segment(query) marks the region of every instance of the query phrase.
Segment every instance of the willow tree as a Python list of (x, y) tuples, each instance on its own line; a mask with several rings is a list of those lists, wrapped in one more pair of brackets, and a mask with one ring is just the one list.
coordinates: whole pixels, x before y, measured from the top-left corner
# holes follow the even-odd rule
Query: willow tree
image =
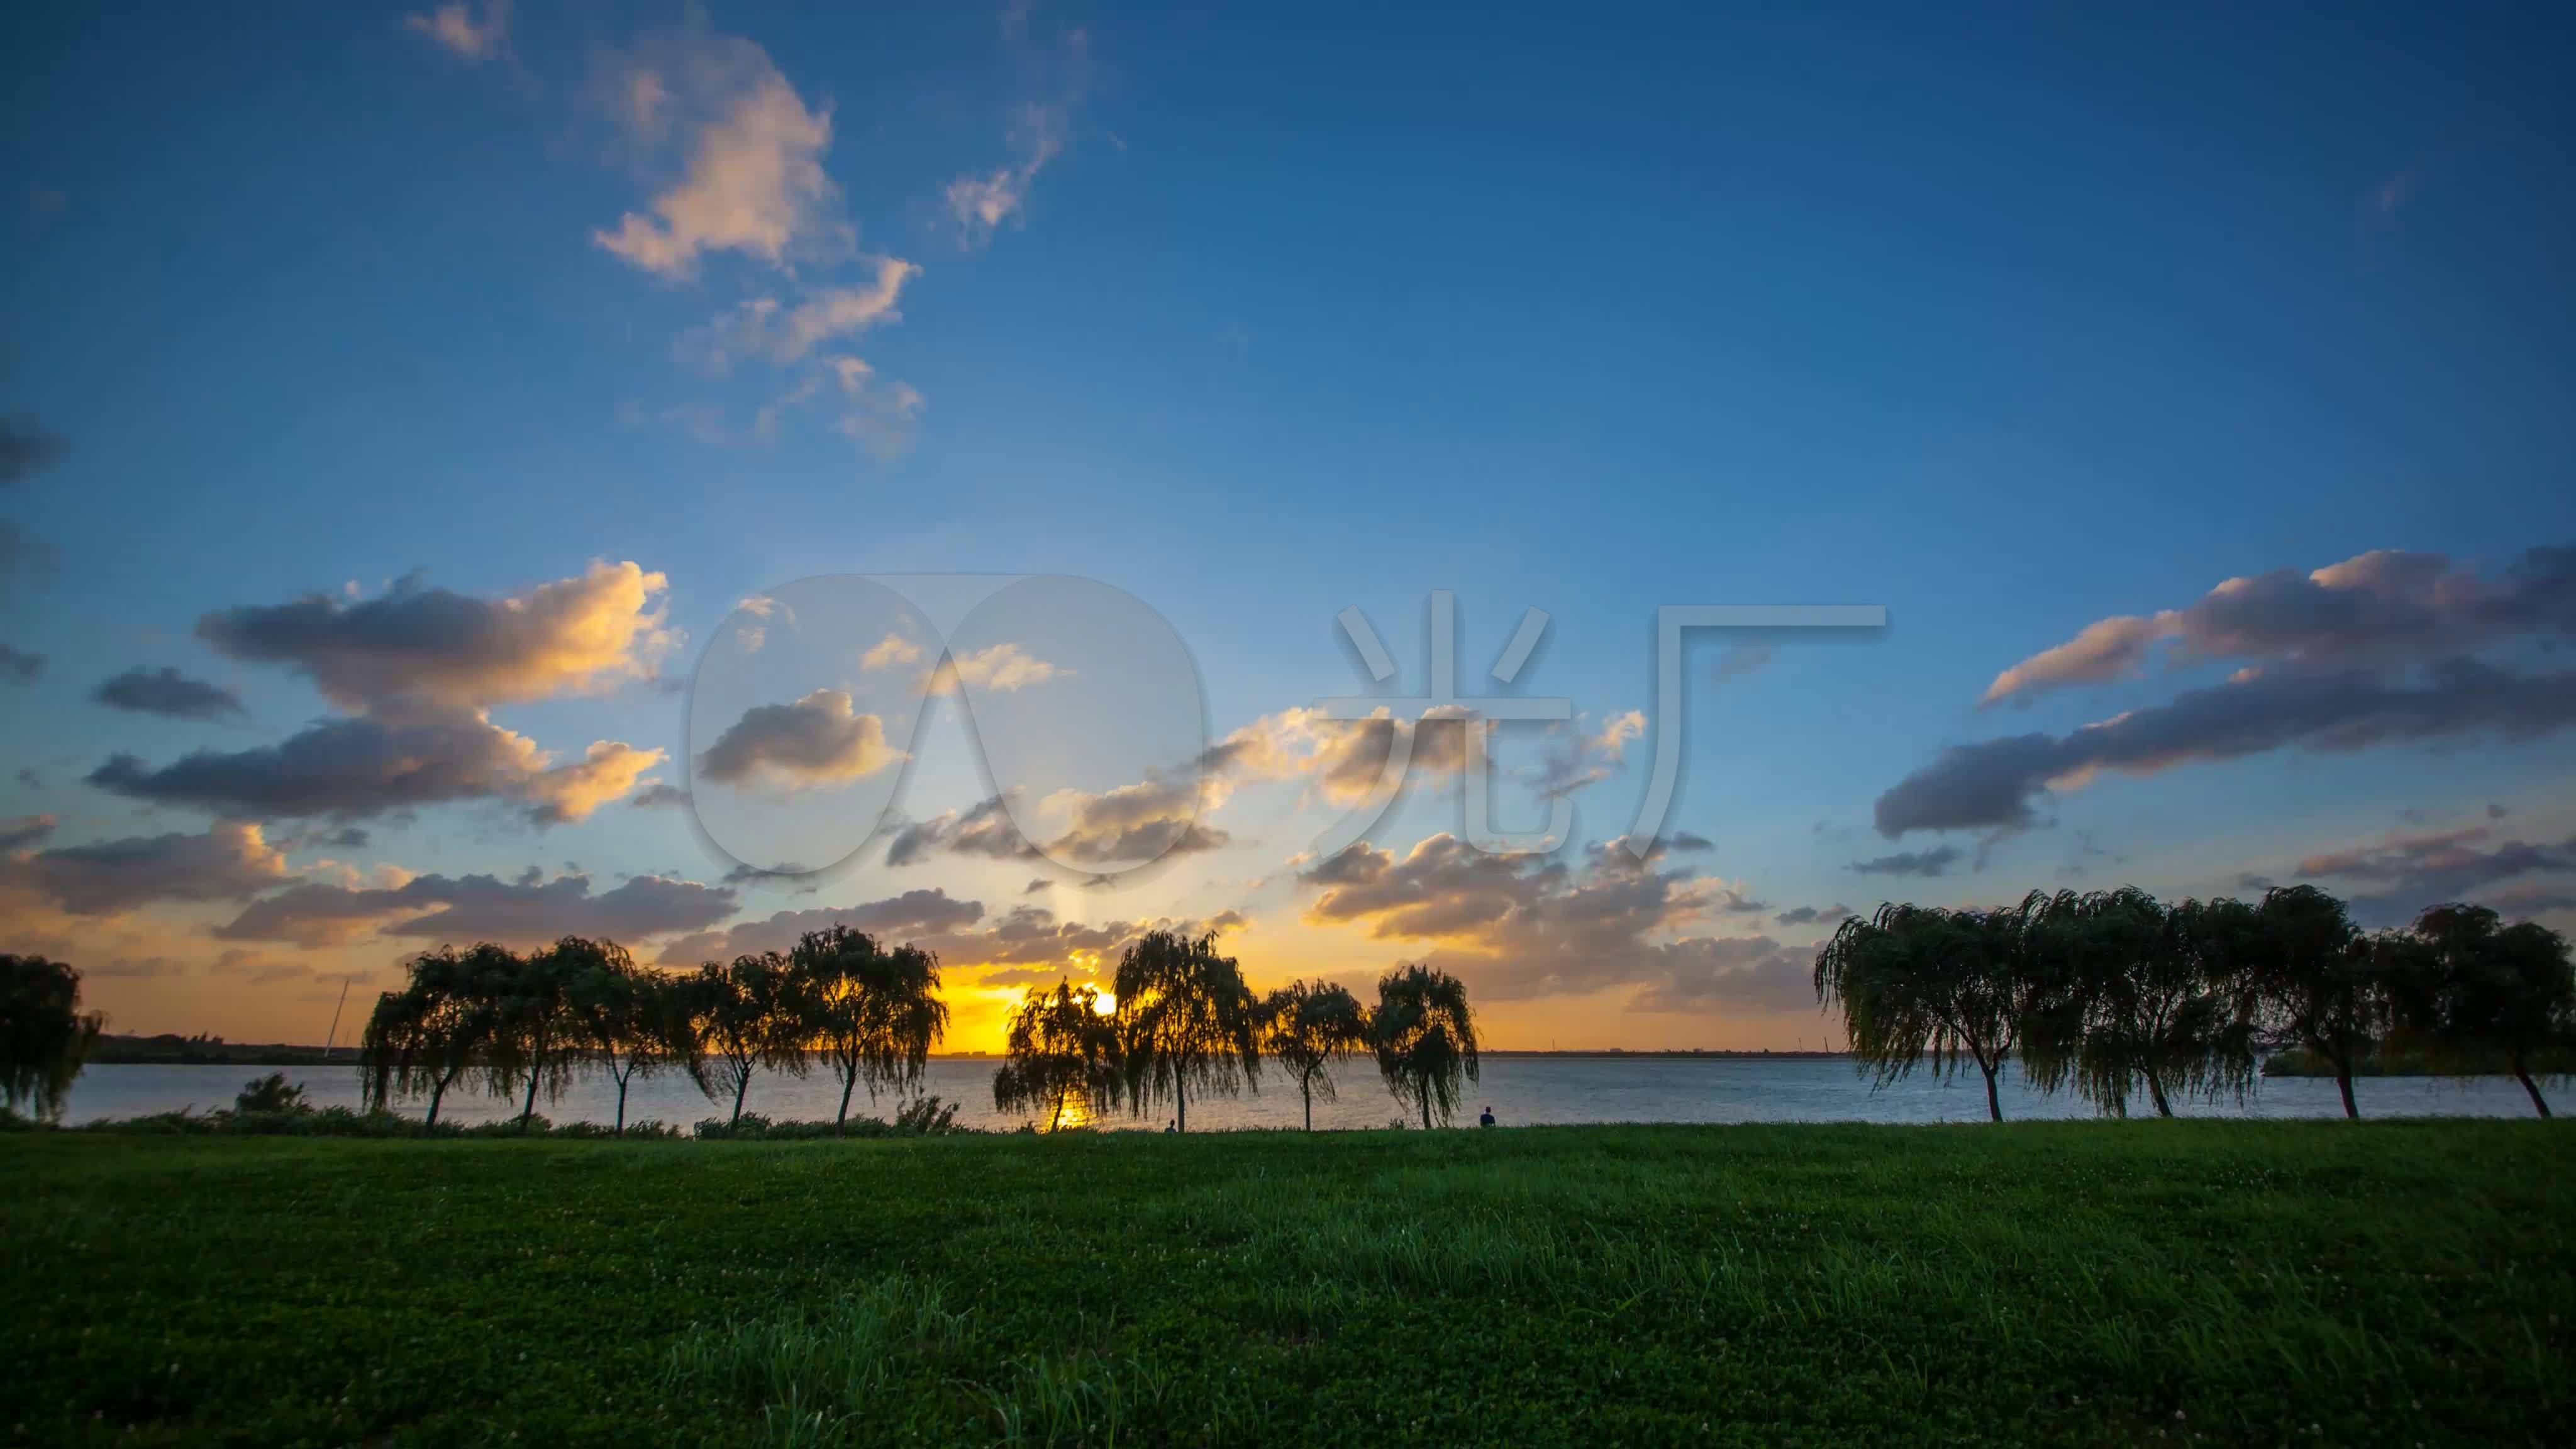
[(1047, 1112), (1049, 1132), (1060, 1126), (1067, 1105), (1079, 1100), (1095, 1116), (1115, 1106), (1124, 1087), (1118, 1024), (1100, 1009), (1099, 992), (1089, 984), (1076, 988), (1061, 979), (1052, 992), (1042, 987), (1031, 988), (1008, 1022), (1005, 1063), (995, 1071), (993, 1090), (997, 1110), (1008, 1112)]
[(1113, 981), (1130, 1104), (1138, 1114), (1167, 1099), (1174, 1105), (1176, 1129), (1186, 1131), (1189, 1093), (1233, 1095), (1247, 1088), (1258, 1091), (1260, 1011), (1235, 959), (1217, 954), (1213, 933), (1193, 939), (1170, 931), (1152, 931), (1137, 940), (1124, 954)]
[(625, 958), (625, 951), (611, 943), (568, 936), (515, 962), (515, 968), (494, 978), (493, 1029), (485, 1060), (485, 1075), (495, 1095), (522, 1097), (518, 1123), (523, 1129), (530, 1123), (541, 1090), (550, 1103), (559, 1099), (580, 1064), (583, 1025), (574, 1009), (574, 988), (584, 974)]
[(2065, 1082), (2103, 1111), (2126, 1117), (2131, 1093), (2141, 1083), (2159, 1116), (2172, 1117), (2175, 1096), (2244, 1098), (2257, 1073), (2253, 1011), (2233, 977), (2246, 908), (2233, 901), (2168, 905), (2131, 886), (2104, 892), (2034, 894), (2023, 903), (2027, 956), (2040, 983), (2023, 1029), (2021, 1058), (2034, 1084), (2051, 1092)]
[(502, 984), (517, 970), (519, 959), (501, 947), (484, 943), (461, 953), (447, 946), (418, 954), (404, 965), (409, 977), (401, 990), (381, 994), (364, 1031), (361, 1052), (365, 1099), (370, 1110), (387, 1110), (393, 1097), (429, 1094), (426, 1124), (434, 1127), (447, 1090), (479, 1061), (491, 1043)]
[(0, 1103), (13, 1113), (24, 1101), (36, 1117), (50, 1119), (59, 1116), (71, 1086), (103, 1031), (104, 1015), (79, 1011), (80, 974), (74, 967), (42, 957), (0, 954)]
[(1873, 917), (1847, 919), (1819, 950), (1813, 977), (1821, 1005), (1841, 1007), (1849, 1050), (1880, 1086), (1909, 1075), (1927, 1060), (1933, 1073), (1946, 1078), (1972, 1062), (1982, 1073), (1991, 1120), (2002, 1121), (1996, 1076), (2044, 1004), (2047, 984), (2029, 950), (2030, 921), (2024, 909), (1957, 910), (1884, 903)]
[(2529, 921), (2506, 927), (2492, 908), (2451, 904), (2429, 908), (2416, 919), (2409, 934), (2413, 950), (2391, 946), (2404, 963), (2390, 973), (2392, 1046), (2416, 1054), (2438, 1069), (2466, 1073), (2505, 1068), (2522, 1084), (2541, 1118), (2553, 1115), (2534, 1078), (2534, 1065), (2576, 1047), (2576, 976), (2572, 978), (2568, 942), (2556, 933)]
[(2387, 1022), (2388, 978), (2406, 947), (2397, 940), (2374, 942), (2353, 924), (2342, 901), (2313, 886), (2302, 885), (2270, 889), (2243, 931), (2243, 985), (2259, 1013), (2270, 1044), (2304, 1049), (2325, 1062), (2334, 1072), (2348, 1120), (2359, 1116), (2352, 1083), (2357, 1063), (2375, 1049)]
[(740, 956), (730, 963), (706, 962), (690, 980), (688, 1038), (701, 1065), (692, 1077), (712, 1101), (729, 1091), (732, 1100), (728, 1126), (738, 1126), (752, 1079), (763, 1066), (801, 1077), (811, 1068), (807, 1052), (812, 1028), (811, 1005), (786, 957), (770, 952)]
[(683, 1066), (691, 1039), (679, 978), (637, 965), (624, 950), (604, 941), (597, 952), (584, 958), (567, 987), (577, 1050), (607, 1074), (616, 1087), (615, 1130), (621, 1136), (631, 1082), (674, 1066)]
[(1330, 1070), (1333, 1063), (1369, 1049), (1369, 1013), (1352, 992), (1338, 984), (1319, 981), (1299, 981), (1271, 992), (1261, 1005), (1262, 1047), (1294, 1076), (1300, 1091), (1306, 1130), (1312, 1131), (1312, 1102), (1319, 1095), (1329, 1102), (1336, 1099), (1336, 1086)]
[(887, 951), (873, 937), (840, 924), (804, 935), (790, 954), (790, 964), (809, 1003), (813, 1034), (843, 1086), (835, 1121), (836, 1132), (843, 1130), (854, 1088), (864, 1083), (873, 1101), (880, 1089), (908, 1090), (920, 1081), (930, 1051), (944, 1033), (949, 1011), (937, 994), (940, 984), (936, 955), (908, 944)]
[(1371, 1018), (1371, 1043), (1382, 1077), (1394, 1097), (1417, 1105), (1425, 1131), (1431, 1128), (1435, 1113), (1443, 1126), (1452, 1118), (1463, 1082), (1481, 1079), (1473, 1019), (1464, 984), (1446, 973), (1419, 963), (1391, 970), (1378, 984), (1378, 1002)]

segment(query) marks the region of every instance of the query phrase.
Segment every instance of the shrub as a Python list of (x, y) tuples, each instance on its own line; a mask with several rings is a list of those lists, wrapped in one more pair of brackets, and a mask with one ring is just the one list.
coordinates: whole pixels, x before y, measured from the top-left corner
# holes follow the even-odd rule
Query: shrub
[(248, 1081), (237, 1096), (234, 1109), (236, 1113), (299, 1113), (312, 1111), (305, 1098), (302, 1084), (289, 1084), (282, 1073), (273, 1072), (265, 1076)]

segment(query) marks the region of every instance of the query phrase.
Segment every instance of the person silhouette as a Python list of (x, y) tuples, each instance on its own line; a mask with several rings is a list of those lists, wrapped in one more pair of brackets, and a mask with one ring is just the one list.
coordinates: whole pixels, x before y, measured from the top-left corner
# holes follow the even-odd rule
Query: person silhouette
[(1483, 1109), (1480, 1115), (1479, 1122), (1480, 1127), (1490, 1128), (1496, 1125), (1496, 1119), (1489, 1103)]
[(1164, 1131), (1167, 1133), (1176, 1133), (1177, 1129), (1176, 1120), (1168, 1119)]

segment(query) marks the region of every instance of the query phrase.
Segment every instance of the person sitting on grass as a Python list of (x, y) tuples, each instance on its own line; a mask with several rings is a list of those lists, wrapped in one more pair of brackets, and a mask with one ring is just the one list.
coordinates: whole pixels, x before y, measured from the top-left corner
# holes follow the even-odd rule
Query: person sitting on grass
[(1491, 1107), (1488, 1103), (1480, 1112), (1479, 1125), (1483, 1128), (1491, 1128), (1497, 1123)]

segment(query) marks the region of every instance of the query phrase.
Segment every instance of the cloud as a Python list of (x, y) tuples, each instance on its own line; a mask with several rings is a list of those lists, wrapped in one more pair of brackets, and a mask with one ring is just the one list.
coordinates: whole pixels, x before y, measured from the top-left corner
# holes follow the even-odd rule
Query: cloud
[(156, 672), (132, 668), (102, 683), (92, 695), (95, 701), (118, 709), (181, 719), (204, 720), (245, 713), (241, 700), (230, 690), (182, 675), (177, 669), (166, 666)]
[(2043, 691), (2072, 683), (2101, 683), (2133, 671), (2141, 665), (2150, 645), (2167, 635), (2162, 620), (2123, 615), (2089, 624), (2070, 641), (2043, 651), (2000, 673), (1986, 691), (1980, 703), (1989, 705), (2010, 699), (2024, 704)]
[[(226, 821), (198, 835), (177, 833), (119, 839), (11, 856), (3, 867), (13, 885), (29, 888), (66, 913), (83, 916), (113, 915), (156, 901), (197, 902), (246, 899), (291, 879), (283, 854), (267, 844), (258, 825)], [(34, 822), (13, 822), (22, 838), (39, 839), (53, 827), (49, 816)]]
[(831, 413), (830, 428), (859, 443), (879, 458), (891, 458), (907, 447), (927, 401), (918, 390), (899, 380), (879, 380), (872, 366), (853, 356), (840, 355), (817, 358), (794, 388), (761, 407), (752, 427), (756, 436), (773, 437), (787, 413), (809, 405)]
[(2373, 551), (2303, 574), (2288, 569), (2227, 580), (2187, 607), (2147, 616), (2118, 616), (2089, 625), (2071, 640), (2026, 659), (1997, 675), (1982, 702), (2023, 701), (2070, 684), (2101, 682), (2140, 670), (2157, 644), (2169, 642), (2179, 664), (2231, 659), (2303, 666), (2310, 670), (2385, 669), (2444, 660), (2511, 637), (2576, 635), (2576, 547), (2533, 547), (2500, 574), (2487, 576), (2436, 553)]
[(1212, 809), (1234, 781), (1249, 779), (1310, 779), (1327, 802), (1346, 809), (1364, 802), (1377, 784), (1398, 737), (1411, 738), (1408, 779), (1454, 774), (1462, 767), (1465, 751), (1464, 705), (1436, 707), (1425, 720), (1396, 720), (1383, 708), (1367, 720), (1337, 721), (1300, 707), (1256, 719), (1209, 746), (1199, 759), (1203, 772), (1219, 794), (1209, 801)]
[(598, 741), (591, 744), (580, 761), (539, 771), (520, 791), (531, 803), (531, 818), (547, 824), (582, 820), (606, 803), (624, 797), (642, 775), (664, 761), (664, 750), (640, 750), (621, 742)]
[(1805, 925), (1829, 926), (1836, 924), (1852, 915), (1850, 907), (1838, 903), (1829, 907), (1798, 906), (1774, 915), (1774, 922), (1782, 926)]
[(897, 306), (903, 287), (920, 273), (919, 266), (892, 256), (865, 259), (875, 275), (862, 285), (816, 288), (790, 307), (769, 296), (748, 300), (714, 323), (682, 338), (682, 352), (719, 371), (739, 357), (759, 355), (781, 366), (799, 362), (822, 343), (902, 319)]
[(739, 955), (791, 948), (804, 933), (840, 925), (903, 942), (942, 937), (970, 928), (983, 918), (981, 901), (951, 898), (944, 889), (925, 889), (855, 906), (778, 912), (762, 920), (739, 922), (724, 930), (701, 932), (666, 942), (659, 956), (663, 965), (687, 965), (705, 959), (729, 959)]
[(64, 438), (47, 430), (34, 417), (19, 415), (0, 418), (0, 487), (13, 485), (44, 471), (61, 458), (69, 446)]
[(2126, 713), (2061, 736), (2035, 733), (1952, 747), (1881, 795), (1874, 806), (1877, 829), (1891, 840), (1911, 831), (2026, 826), (2036, 818), (2034, 803), (2049, 790), (2078, 788), (2104, 768), (2142, 776), (2190, 762), (2227, 760), (2293, 747), (2315, 752), (2349, 752), (2380, 744), (2485, 734), (2512, 740), (2533, 738), (2576, 724), (2576, 672), (2524, 674), (2463, 657), (2428, 664), (2413, 680), (2392, 681), (2369, 669), (2262, 673), (2183, 693), (2169, 703)]
[(993, 859), (1011, 859), (1033, 853), (1010, 816), (1004, 799), (995, 795), (964, 811), (947, 811), (928, 820), (910, 823), (899, 829), (889, 841), (885, 864), (897, 868), (924, 862), (936, 852)]
[[(2350, 894), (2349, 905), (2357, 921), (2369, 927), (2403, 924), (2430, 905), (2481, 899), (2495, 886), (2524, 875), (2576, 871), (2576, 837), (2556, 843), (2495, 840), (2489, 827), (2479, 826), (2444, 831), (2392, 834), (2376, 842), (2312, 854), (2296, 863), (2298, 876), (2357, 883), (2364, 888)], [(2544, 899), (2566, 892), (2563, 884), (2555, 889), (2527, 888), (2521, 897), (2527, 910), (2553, 909)]]
[(1073, 673), (1029, 654), (1018, 643), (1006, 642), (962, 654), (952, 653), (943, 659), (923, 686), (927, 695), (955, 694), (959, 683), (989, 694), (1013, 692), (1062, 676), (1068, 677)]
[(1548, 761), (1538, 786), (1542, 795), (1563, 795), (1604, 780), (1623, 763), (1626, 746), (1644, 735), (1646, 723), (1642, 710), (1631, 710), (1608, 717), (1599, 730), (1588, 735), (1575, 730), (1568, 738), (1568, 747)]
[(874, 671), (916, 663), (922, 656), (922, 647), (900, 633), (889, 633), (861, 656), (861, 667), (865, 670)]
[(799, 256), (826, 256), (844, 252), (853, 233), (841, 215), (840, 194), (821, 164), (832, 138), (831, 107), (809, 107), (759, 46), (738, 38), (696, 33), (664, 41), (619, 66), (608, 88), (609, 112), (638, 139), (651, 144), (675, 137), (685, 155), (680, 175), (653, 198), (645, 212), (626, 212), (616, 227), (594, 232), (593, 243), (640, 269), (674, 281), (693, 277), (704, 253), (732, 251), (784, 268)]
[(740, 785), (764, 778), (791, 785), (837, 784), (868, 776), (908, 757), (888, 746), (880, 716), (856, 713), (846, 690), (817, 689), (791, 704), (755, 706), (720, 734), (715, 743), (697, 757), (698, 776), (711, 782)]
[(408, 14), (404, 21), (406, 28), (424, 35), (449, 53), (473, 65), (500, 53), (506, 42), (510, 7), (509, 0), (485, 0), (483, 23), (475, 24), (470, 7), (464, 3), (443, 3), (427, 14)]
[(732, 914), (738, 897), (731, 888), (642, 874), (595, 895), (589, 877), (574, 872), (545, 882), (530, 878), (507, 882), (491, 875), (422, 875), (392, 886), (365, 887), (304, 883), (250, 903), (235, 919), (213, 932), (220, 939), (289, 941), (312, 949), (342, 945), (370, 937), (533, 944), (572, 934), (628, 941), (711, 928)]
[(1227, 833), (1198, 821), (1210, 796), (1221, 796), (1221, 790), (1193, 771), (1176, 771), (1098, 794), (1069, 788), (1055, 791), (1037, 804), (1034, 824), (1043, 838), (1034, 846), (1024, 838), (1003, 797), (993, 796), (964, 811), (952, 811), (901, 827), (890, 840), (885, 862), (890, 868), (919, 864), (938, 852), (991, 859), (1014, 859), (1041, 854), (1062, 864), (1100, 868), (1125, 867), (1171, 855), (1218, 849), (1232, 842)]
[(657, 661), (681, 642), (664, 624), (665, 576), (630, 563), (594, 562), (583, 576), (543, 584), (520, 596), (481, 600), (405, 578), (380, 597), (353, 603), (318, 592), (278, 606), (247, 606), (206, 614), (195, 627), (199, 638), (229, 659), (288, 664), (309, 676), (326, 697), (344, 708), (369, 712), (400, 700), (467, 708), (604, 689), (629, 680), (652, 678)]
[(1008, 141), (1016, 155), (1011, 163), (987, 172), (958, 176), (944, 190), (944, 202), (958, 230), (961, 245), (971, 250), (985, 245), (1004, 222), (1017, 224), (1030, 187), (1039, 172), (1064, 149), (1069, 133), (1070, 105), (1024, 105), (1014, 117)]
[(16, 648), (0, 642), (0, 680), (22, 684), (32, 682), (41, 675), (46, 663), (46, 656)]
[(426, 805), (494, 799), (521, 803), (539, 824), (579, 819), (626, 789), (664, 755), (611, 742), (594, 743), (581, 761), (559, 767), (528, 738), (493, 725), (478, 713), (447, 711), (394, 720), (360, 717), (319, 721), (276, 745), (231, 752), (200, 750), (156, 769), (129, 754), (117, 753), (86, 777), (93, 786), (157, 804), (193, 806), (226, 816), (266, 819), (308, 817), (358, 819)]
[(1060, 863), (1097, 866), (1127, 865), (1172, 855), (1218, 849), (1232, 842), (1227, 833), (1199, 821), (1207, 791), (1204, 779), (1190, 772), (1157, 777), (1097, 794), (1068, 789), (1056, 791), (1041, 802), (1040, 812), (1050, 823), (1063, 822), (1044, 843), (1044, 854)]
[(0, 819), (0, 855), (12, 854), (49, 838), (59, 824), (58, 817), (50, 813)]
[(634, 794), (629, 803), (635, 807), (648, 808), (671, 806), (686, 806), (691, 803), (689, 793), (684, 789), (666, 782), (656, 780), (648, 782)]
[(1360, 843), (1309, 865), (1298, 879), (1316, 895), (1304, 914), (1310, 925), (1361, 925), (1373, 939), (1429, 942), (1428, 960), (1462, 974), (1485, 999), (1519, 999), (1632, 986), (1632, 1010), (1781, 1010), (1814, 1004), (1807, 977), (1788, 968), (1796, 956), (1768, 938), (1685, 934), (1694, 923), (1745, 903), (1741, 892), (1721, 882), (1639, 864), (1616, 844), (1592, 847), (1575, 867), (1547, 857), (1486, 855), (1443, 833), (1427, 838), (1402, 857)]
[(1898, 852), (1863, 861), (1852, 862), (1848, 868), (1856, 873), (1930, 878), (1941, 876), (1965, 854), (1956, 847), (1945, 845), (1917, 852)]

